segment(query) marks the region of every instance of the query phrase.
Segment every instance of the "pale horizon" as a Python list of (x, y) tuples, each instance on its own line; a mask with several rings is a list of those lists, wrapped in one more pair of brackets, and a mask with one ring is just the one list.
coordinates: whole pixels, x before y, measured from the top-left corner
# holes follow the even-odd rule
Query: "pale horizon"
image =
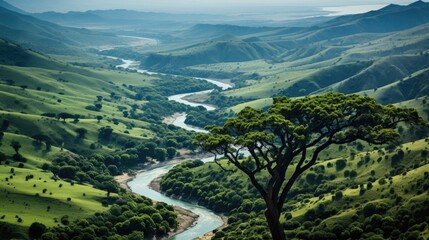
[[(400, 0), (386, 1), (382, 0), (376, 1), (371, 0), (359, 1), (346, 1), (348, 3), (329, 0), (324, 0), (316, 1), (312, 0), (308, 1), (304, 4), (300, 1), (296, 0), (287, 1), (277, 0), (269, 0), (265, 1), (257, 0), (237, 0), (233, 1), (223, 0), (214, 1), (202, 0), (176, 0), (173, 5), (171, 0), (159, 0), (156, 2), (151, 1), (133, 0), (120, 1), (116, 0), (77, 0), (73, 1), (63, 0), (7, 0), (5, 1), (27, 12), (46, 12), (50, 11), (61, 12), (78, 11), (99, 10), (122, 9), (141, 11), (179, 13), (200, 13), (229, 14), (256, 13), (287, 12), (302, 11), (306, 9), (321, 10), (329, 10), (334, 11), (337, 7), (341, 13), (341, 8), (345, 6), (366, 6), (365, 8), (360, 8), (366, 11), (378, 9), (391, 3), (395, 4), (406, 5), (416, 1), (412, 0)], [(357, 7), (353, 11), (345, 14), (360, 13)]]

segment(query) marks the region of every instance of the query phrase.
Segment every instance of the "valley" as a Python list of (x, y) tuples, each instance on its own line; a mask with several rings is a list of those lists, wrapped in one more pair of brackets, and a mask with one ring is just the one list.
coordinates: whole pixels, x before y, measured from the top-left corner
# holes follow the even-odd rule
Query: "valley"
[[(405, 5), (390, 4), (371, 11), (345, 15), (342, 8), (303, 7), (301, 12), (290, 13), (291, 19), (274, 12), (270, 15), (141, 12), (134, 10), (96, 10), (62, 13), (53, 12), (33, 13), (15, 7), (5, 1), (0, 2), (0, 239), (164, 239), (174, 235), (171, 239), (343, 239), (429, 239), (429, 165), (427, 152), (429, 147), (429, 50), (429, 3), (419, 1)], [(118, 176), (130, 176), (127, 183), (117, 181)], [(174, 206), (190, 210), (193, 214), (185, 213)], [(150, 188), (157, 184), (158, 192)], [(301, 18), (313, 14), (318, 17)]]

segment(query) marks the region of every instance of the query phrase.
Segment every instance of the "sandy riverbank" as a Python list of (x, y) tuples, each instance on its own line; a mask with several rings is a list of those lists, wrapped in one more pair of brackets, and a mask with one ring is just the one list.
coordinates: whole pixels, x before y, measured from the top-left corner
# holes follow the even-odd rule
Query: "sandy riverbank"
[[(172, 160), (160, 163), (155, 163), (148, 166), (131, 174), (127, 173), (120, 175), (115, 177), (115, 180), (119, 183), (121, 188), (125, 189), (126, 191), (131, 192), (128, 182), (132, 181), (137, 174), (144, 171), (158, 167), (175, 164), (185, 161), (192, 160), (200, 159), (211, 156), (211, 154), (203, 154), (191, 155), (189, 151), (180, 150), (181, 156), (177, 157)], [(179, 225), (176, 231), (169, 233), (167, 238), (171, 238), (171, 237), (183, 232), (193, 226), (197, 221), (199, 216), (188, 210), (175, 206), (174, 208), (178, 215), (178, 219)], [(160, 184), (161, 176), (160, 176), (150, 183), (150, 187), (156, 191), (160, 192)], [(225, 226), (225, 220), (224, 223)]]
[[(158, 192), (160, 192), (160, 181), (162, 177), (162, 176), (156, 178), (151, 181), (149, 187), (154, 190)], [(213, 238), (214, 236), (215, 235), (213, 231), (211, 231), (193, 240), (208, 240)], [(220, 230), (226, 227), (227, 225), (228, 219), (229, 218), (221, 214), (221, 218), (223, 222), (222, 226), (216, 229), (216, 230)], [(195, 220), (197, 220), (196, 218)], [(178, 234), (177, 232), (176, 234)]]
[[(185, 231), (194, 225), (198, 219), (199, 216), (190, 211), (177, 206), (173, 206), (177, 214), (177, 220), (179, 224), (176, 230), (177, 231), (169, 232), (167, 239), (168, 238), (170, 238)], [(127, 191), (131, 192), (131, 190), (128, 185), (128, 182), (134, 179), (134, 175), (130, 175), (127, 173), (122, 174), (124, 175), (117, 176), (116, 175), (115, 180), (119, 183), (121, 188), (125, 189)], [(157, 178), (159, 183), (161, 177)], [(159, 192), (159, 188), (158, 186), (158, 190)]]
[(181, 116), (185, 115), (185, 113), (177, 113), (179, 112), (175, 113), (172, 115), (164, 118), (162, 122), (168, 125), (172, 124), (176, 119), (177, 118)]

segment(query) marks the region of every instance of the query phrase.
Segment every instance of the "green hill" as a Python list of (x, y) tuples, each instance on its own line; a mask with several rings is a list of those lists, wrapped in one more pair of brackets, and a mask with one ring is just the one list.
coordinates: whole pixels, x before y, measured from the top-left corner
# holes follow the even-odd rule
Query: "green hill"
[(272, 31), (276, 30), (276, 28), (264, 27), (255, 27), (241, 26), (222, 24), (198, 24), (183, 32), (179, 36), (180, 36), (186, 39), (198, 38), (207, 39), (216, 38), (219, 36), (226, 35), (241, 36), (255, 34), (263, 32)]
[(206, 43), (196, 45), (179, 50), (170, 55), (171, 54), (150, 54), (142, 64), (142, 66), (152, 69), (171, 69), (200, 64), (206, 64), (222, 62), (234, 62), (249, 61), (254, 59), (265, 58), (277, 53), (278, 49), (275, 48), (263, 42), (247, 42), (232, 36), (224, 36), (220, 38)]
[[(77, 67), (25, 48), (5, 40), (0, 40), (0, 190), (2, 210), (0, 208), (0, 239), (28, 238), (28, 227), (35, 221), (52, 228), (48, 230), (56, 234), (62, 231), (62, 226), (79, 229), (79, 225), (75, 221), (88, 220), (95, 228), (106, 227), (93, 219), (101, 214), (109, 214), (110, 206), (130, 203), (145, 207), (153, 206), (150, 200), (122, 194), (116, 195), (119, 191), (118, 183), (112, 177), (139, 164), (165, 160), (174, 157), (178, 148), (191, 148), (191, 133), (179, 128), (169, 127), (161, 123), (162, 118), (175, 112), (187, 111), (187, 107), (177, 103), (169, 103), (166, 95), (214, 88), (211, 84), (195, 80), (177, 77), (152, 76), (116, 70)], [(160, 222), (137, 229), (148, 236), (165, 234), (176, 227), (176, 214), (169, 206), (168, 213), (164, 212)], [(152, 219), (147, 213), (136, 212), (133, 216)], [(109, 224), (123, 223), (126, 219), (116, 219)], [(110, 235), (116, 235), (116, 229), (112, 229)], [(161, 207), (157, 210), (151, 210), (152, 214), (165, 207)], [(96, 56), (99, 61), (103, 61), (103, 57)]]
[[(357, 144), (349, 144), (340, 148), (333, 145), (305, 175), (301, 177), (293, 188), (284, 209), (283, 221), (288, 237), (294, 239), (347, 239), (352, 236), (356, 239), (384, 239), (394, 235), (407, 236), (417, 230), (417, 235), (426, 238), (429, 232), (427, 225), (428, 197), (428, 174), (429, 168), (427, 156), (428, 138), (398, 146), (374, 147)], [(161, 188), (166, 194), (189, 199), (212, 209), (229, 215), (228, 226), (220, 231), (216, 232), (216, 238), (248, 238), (255, 236), (263, 238), (269, 236), (263, 213), (265, 205), (245, 175), (239, 171), (229, 172), (230, 166), (221, 160), (222, 169), (214, 163), (203, 164), (198, 162), (181, 164), (172, 170), (161, 180)], [(352, 233), (355, 226), (362, 230), (358, 233)], [(402, 219), (403, 214), (412, 214), (412, 217)], [(261, 173), (257, 179), (263, 179), (266, 173)], [(398, 232), (392, 232), (399, 225)], [(376, 222), (377, 217), (380, 221)]]
[(306, 41), (309, 42), (319, 41), (329, 39), (366, 32), (382, 33), (399, 31), (407, 29), (429, 22), (429, 4), (421, 1), (418, 1), (407, 6), (391, 5), (376, 11), (361, 14), (339, 17), (322, 24), (314, 26), (310, 33), (306, 37)]
[(6, 39), (23, 45), (26, 47), (52, 54), (61, 54), (76, 55), (78, 48), (101, 45), (120, 41), (122, 40), (112, 34), (92, 31), (85, 29), (70, 28), (57, 25), (56, 24), (40, 20), (31, 16), (12, 11), (2, 7), (0, 7), (0, 38)]

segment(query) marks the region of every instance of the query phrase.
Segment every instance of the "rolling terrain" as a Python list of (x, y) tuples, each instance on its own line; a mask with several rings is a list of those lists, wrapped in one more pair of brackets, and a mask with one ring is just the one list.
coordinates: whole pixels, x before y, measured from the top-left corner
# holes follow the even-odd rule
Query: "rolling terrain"
[[(306, 20), (296, 26), (256, 27), (254, 23), (241, 26), (225, 24), (218, 15), (145, 13), (128, 10), (116, 10), (58, 13), (50, 12), (37, 14), (27, 13), (0, 0), (0, 200), (0, 239), (29, 238), (29, 228), (36, 221), (46, 226), (46, 239), (82, 238), (89, 239), (94, 236), (130, 239), (155, 238), (177, 228), (177, 215), (170, 206), (122, 192), (113, 177), (155, 163), (167, 161), (184, 152), (198, 152), (193, 141), (196, 134), (162, 122), (164, 118), (179, 112), (189, 113), (193, 125), (221, 124), (248, 105), (264, 110), (273, 103), (273, 97), (282, 96), (297, 98), (331, 92), (354, 93), (375, 98), (379, 103), (415, 108), (427, 122), (429, 115), (429, 3), (419, 1), (407, 6), (391, 5), (377, 11), (328, 19)], [(320, 156), (316, 165), (299, 179), (284, 209), (281, 220), (290, 239), (429, 239), (428, 214), (429, 165), (428, 158), (428, 129), (399, 125), (400, 141), (381, 146), (374, 146), (359, 142), (331, 147)], [(270, 239), (263, 212), (266, 207), (243, 173), (223, 171), (232, 167), (222, 160), (219, 165), (195, 161), (176, 166), (161, 181), (161, 190), (166, 194), (196, 202), (228, 216), (228, 226), (214, 232), (214, 239)], [(170, 95), (213, 89), (213, 84), (186, 76), (210, 77), (232, 81), (234, 88), (223, 91), (217, 89), (202, 96), (193, 94), (192, 99), (218, 106), (219, 110), (208, 112), (202, 108), (194, 108), (167, 100)], [(139, 74), (132, 70), (116, 69), (121, 60), (98, 55), (102, 53), (139, 60), (142, 68), (176, 75)], [(152, 45), (134, 45), (135, 39), (118, 35), (157, 37)], [(268, 173), (262, 172), (257, 177), (263, 179)], [(106, 48), (103, 53), (93, 48)], [(206, 17), (206, 22), (197, 20)], [(222, 24), (207, 24), (218, 21)]]
[(61, 26), (51, 22), (44, 21), (29, 15), (29, 14), (10, 7), (6, 8), (0, 5), (0, 38), (20, 44), (24, 46), (44, 53), (64, 55), (82, 55), (85, 53), (84, 49), (94, 47), (98, 47), (104, 45), (117, 45), (129, 43), (132, 39), (124, 38), (119, 37), (115, 34), (107, 32), (89, 30), (84, 28), (74, 28)]
[[(0, 39), (0, 193), (2, 201), (0, 212), (0, 239), (28, 239), (28, 228), (37, 222), (47, 227), (55, 234), (59, 234), (63, 226), (78, 228), (76, 221), (86, 219), (91, 222), (95, 214), (109, 214), (110, 205), (122, 205), (127, 202), (137, 204), (141, 207), (148, 207), (153, 204), (150, 200), (119, 193), (119, 185), (112, 177), (140, 164), (166, 160), (175, 156), (177, 149), (189, 146), (192, 133), (176, 128), (168, 127), (161, 123), (162, 117), (177, 111), (184, 111), (187, 107), (168, 102), (166, 95), (194, 89), (210, 89), (212, 85), (203, 83), (193, 83), (188, 79), (145, 75), (108, 68), (101, 69), (80, 67), (63, 62), (52, 57), (23, 47), (7, 40)], [(159, 221), (161, 221), (136, 230), (148, 236), (163, 235), (176, 228), (176, 213), (169, 207)], [(150, 218), (147, 212), (135, 213), (135, 218)], [(123, 235), (132, 234), (127, 230), (111, 229), (111, 236), (120, 230)], [(97, 55), (98, 62), (116, 62)], [(121, 224), (125, 219), (120, 218), (110, 222)], [(98, 222), (94, 222), (95, 229), (103, 227)], [(176, 81), (174, 90), (170, 88), (171, 81)], [(153, 209), (150, 213), (156, 213), (164, 207)], [(51, 228), (58, 225), (57, 230)]]
[[(397, 84), (413, 75), (426, 71), (428, 61), (429, 33), (429, 4), (421, 1), (406, 6), (391, 5), (379, 10), (362, 14), (338, 17), (325, 22), (317, 23), (310, 27), (284, 28), (273, 28), (269, 29), (253, 28), (253, 32), (248, 28), (219, 25), (206, 26), (200, 25), (191, 28), (189, 32), (201, 31), (205, 27), (208, 37), (211, 33), (219, 36), (208, 41), (164, 52), (149, 54), (142, 58), (142, 66), (158, 71), (205, 75), (217, 78), (231, 78), (237, 87), (223, 94), (228, 97), (238, 97), (256, 99), (283, 95), (296, 97), (333, 91), (348, 93), (355, 93), (377, 89), (392, 84)], [(413, 91), (409, 93), (401, 93), (401, 98), (382, 101), (384, 103), (393, 103), (427, 95), (424, 87), (421, 91)], [(423, 81), (408, 81), (406, 89), (419, 89)], [(230, 29), (237, 29), (235, 35)], [(376, 99), (386, 98), (381, 96)]]
[[(412, 235), (425, 240), (429, 237), (429, 228), (427, 227), (428, 175), (429, 170), (427, 156), (428, 138), (414, 142), (406, 143), (398, 146), (374, 147), (358, 144), (349, 144), (343, 147), (332, 146), (309, 171), (300, 178), (294, 187), (287, 202), (282, 216), (288, 237), (292, 239), (377, 239), (405, 238)], [(263, 213), (265, 209), (264, 203), (245, 175), (239, 171), (232, 172), (224, 171), (233, 167), (221, 160), (222, 169), (214, 163), (207, 164), (187, 163), (177, 166), (162, 179), (161, 188), (166, 194), (189, 199), (218, 211), (229, 215), (228, 227), (216, 233), (215, 238), (250, 238), (254, 236), (258, 239), (270, 239)], [(263, 179), (268, 173), (262, 172), (258, 178)], [(409, 218), (404, 218), (403, 214), (410, 214)]]

